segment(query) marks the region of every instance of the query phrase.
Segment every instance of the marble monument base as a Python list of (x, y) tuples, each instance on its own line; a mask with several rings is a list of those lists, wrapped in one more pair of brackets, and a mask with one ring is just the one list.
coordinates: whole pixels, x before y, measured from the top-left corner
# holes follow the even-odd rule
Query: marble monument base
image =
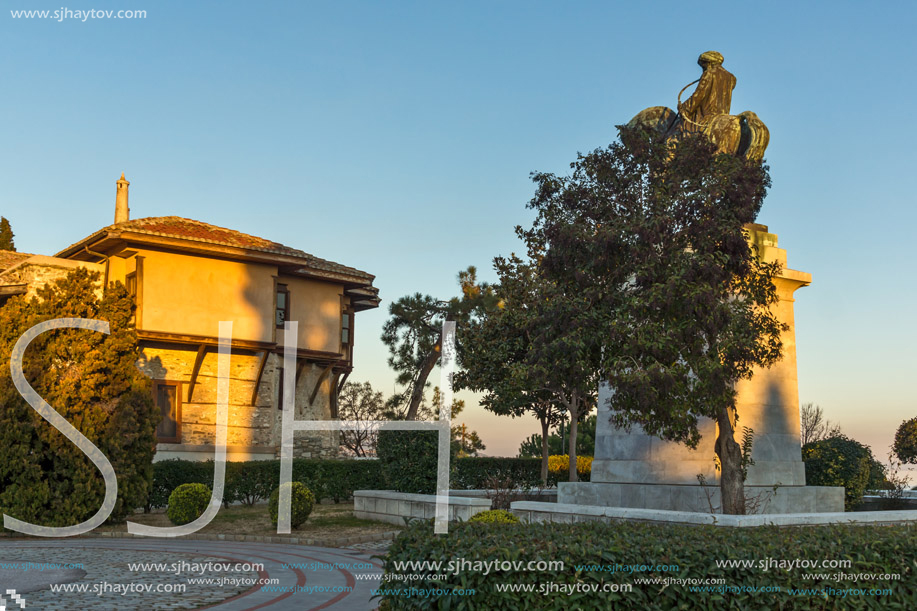
[[(718, 485), (641, 483), (560, 482), (558, 486), (558, 503), (612, 507), (707, 513), (721, 513), (720, 491)], [(844, 489), (840, 487), (808, 486), (746, 486), (747, 512), (757, 514), (818, 513), (844, 511)]]

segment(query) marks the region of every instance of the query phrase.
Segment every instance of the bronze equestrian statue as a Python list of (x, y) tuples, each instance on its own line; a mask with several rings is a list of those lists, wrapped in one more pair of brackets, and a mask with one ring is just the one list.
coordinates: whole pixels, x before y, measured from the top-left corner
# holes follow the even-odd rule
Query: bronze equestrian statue
[[(702, 76), (681, 90), (678, 96), (678, 113), (664, 106), (650, 107), (640, 112), (628, 123), (628, 127), (643, 127), (674, 143), (687, 134), (704, 133), (717, 147), (718, 152), (730, 153), (753, 161), (761, 161), (769, 141), (769, 131), (762, 121), (752, 111), (745, 111), (737, 115), (730, 115), (731, 96), (736, 83), (736, 77), (722, 67), (724, 57), (716, 51), (709, 51), (700, 55), (698, 63), (703, 70)], [(696, 82), (696, 90), (685, 102), (681, 103), (681, 93)]]

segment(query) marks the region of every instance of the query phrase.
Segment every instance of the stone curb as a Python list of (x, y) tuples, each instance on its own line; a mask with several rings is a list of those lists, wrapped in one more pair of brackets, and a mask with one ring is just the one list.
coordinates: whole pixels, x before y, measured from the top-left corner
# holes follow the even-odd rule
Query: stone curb
[(699, 525), (707, 524), (719, 527), (802, 526), (815, 526), (837, 524), (872, 525), (896, 525), (917, 523), (917, 510), (902, 510), (859, 512), (840, 512), (777, 514), (731, 515), (648, 509), (520, 501), (511, 503), (511, 511), (524, 522), (548, 522), (571, 523), (587, 521), (603, 521), (607, 522), (619, 520), (658, 523), (669, 523)]

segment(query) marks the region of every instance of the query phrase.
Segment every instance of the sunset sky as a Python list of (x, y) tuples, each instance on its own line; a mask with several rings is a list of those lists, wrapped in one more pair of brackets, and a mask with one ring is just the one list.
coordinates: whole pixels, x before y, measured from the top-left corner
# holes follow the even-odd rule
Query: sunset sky
[[(737, 76), (732, 111), (754, 110), (768, 126), (772, 137), (766, 156), (774, 183), (758, 220), (777, 234), (793, 268), (813, 274), (813, 284), (796, 293), (796, 321), (801, 402), (816, 402), (848, 435), (871, 446), (881, 461), (901, 420), (917, 416), (913, 379), (917, 373), (917, 327), (910, 316), (917, 303), (914, 266), (915, 194), (914, 108), (917, 103), (917, 7), (907, 2), (758, 3), (454, 2), (116, 2), (97, 0), (75, 9), (146, 10), (144, 19), (15, 19), (9, 10), (62, 9), (60, 2), (4, 0), (0, 23), (0, 114), (0, 213), (11, 220), (19, 250), (50, 255), (113, 221), (115, 181), (123, 171), (131, 182), (131, 216), (179, 215), (254, 234), (374, 273), (383, 307), (357, 316), (355, 372), (350, 377), (391, 393), (394, 383), (379, 336), (391, 301), (414, 291), (445, 298), (457, 294), (456, 272), (475, 264), (484, 280), (493, 280), (492, 257), (522, 251), (512, 227), (530, 223), (531, 171), (565, 172), (577, 153), (608, 145), (616, 136), (616, 127), (647, 106), (674, 106), (678, 90), (701, 75), (696, 56), (713, 48), (725, 56), (724, 67)], [(482, 435), (489, 455), (515, 455), (520, 441), (537, 430), (535, 419), (512, 420), (487, 414), (465, 393), (469, 405), (463, 420)]]

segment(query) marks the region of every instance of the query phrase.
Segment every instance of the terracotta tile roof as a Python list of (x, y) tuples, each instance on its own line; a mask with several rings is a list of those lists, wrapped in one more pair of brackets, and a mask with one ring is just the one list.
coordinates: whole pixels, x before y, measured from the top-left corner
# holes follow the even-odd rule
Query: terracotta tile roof
[[(167, 216), (135, 219), (105, 227), (91, 236), (102, 235), (111, 232), (130, 232), (240, 248), (302, 259), (304, 267), (333, 274), (340, 274), (357, 277), (371, 282), (374, 276), (354, 268), (316, 257), (305, 252), (270, 240), (202, 222), (177, 216)], [(58, 254), (63, 253), (81, 243), (76, 243)]]
[(6, 250), (0, 250), (0, 272), (10, 268), (19, 263), (33, 256), (32, 254)]

